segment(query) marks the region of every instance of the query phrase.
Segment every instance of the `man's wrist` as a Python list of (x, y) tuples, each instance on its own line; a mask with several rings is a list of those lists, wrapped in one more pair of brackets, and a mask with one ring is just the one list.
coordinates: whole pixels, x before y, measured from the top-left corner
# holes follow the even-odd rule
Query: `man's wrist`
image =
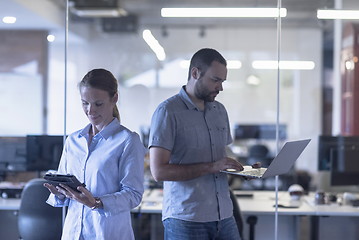
[(219, 170), (216, 164), (216, 162), (211, 162), (209, 165), (209, 173), (215, 173), (219, 172), (220, 168)]

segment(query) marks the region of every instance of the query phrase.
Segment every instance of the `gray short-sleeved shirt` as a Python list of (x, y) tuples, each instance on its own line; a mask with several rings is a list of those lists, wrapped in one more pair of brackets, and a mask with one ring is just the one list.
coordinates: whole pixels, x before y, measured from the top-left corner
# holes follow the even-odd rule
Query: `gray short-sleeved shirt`
[[(149, 147), (160, 147), (171, 151), (170, 163), (175, 164), (187, 164), (211, 162), (217, 161), (226, 156), (225, 151), (225, 147), (232, 142), (227, 112), (222, 104), (216, 101), (205, 103), (205, 111), (201, 111), (195, 106), (186, 93), (184, 85), (178, 94), (168, 99), (160, 104), (153, 115), (151, 126)], [(226, 174), (220, 173), (209, 174), (187, 181), (164, 181), (164, 192), (162, 218), (165, 219), (170, 217), (189, 221), (202, 222), (218, 221), (232, 216), (233, 212), (233, 208), (228, 189), (228, 180)]]

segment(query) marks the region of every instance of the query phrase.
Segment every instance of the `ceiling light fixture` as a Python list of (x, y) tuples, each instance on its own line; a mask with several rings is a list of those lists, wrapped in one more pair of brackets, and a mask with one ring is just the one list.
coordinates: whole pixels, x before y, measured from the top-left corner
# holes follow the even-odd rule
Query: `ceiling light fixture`
[(246, 80), (247, 84), (249, 85), (258, 86), (260, 84), (261, 80), (258, 76), (252, 74), (248, 76)]
[(232, 18), (236, 17), (241, 18), (273, 18), (281, 16), (282, 17), (286, 17), (287, 13), (287, 8), (280, 8), (280, 11), (278, 11), (278, 8), (161, 8), (161, 16), (164, 17), (215, 17)]
[(125, 10), (120, 8), (112, 9), (82, 9), (70, 8), (70, 11), (74, 14), (80, 17), (116, 17), (127, 16), (128, 14)]
[(51, 34), (50, 33), (47, 37), (47, 41), (50, 42), (54, 42), (55, 40), (55, 36)]
[[(242, 65), (241, 61), (237, 60), (227, 60), (227, 69), (239, 69), (243, 66)], [(190, 64), (190, 60), (182, 60), (180, 63), (180, 67), (185, 69), (189, 68)]]
[(147, 29), (143, 31), (143, 38), (145, 41), (154, 52), (156, 55), (159, 61), (164, 61), (166, 57), (166, 55), (164, 49), (159, 43), (157, 39), (153, 36), (150, 30)]
[[(315, 63), (312, 61), (280, 61), (279, 63), (279, 67), (280, 69), (291, 70), (311, 70), (315, 68)], [(255, 69), (278, 69), (278, 61), (253, 61), (252, 63), (252, 67)]]
[(359, 10), (317, 10), (317, 18), (320, 19), (349, 19), (358, 20), (359, 18)]
[(240, 61), (236, 60), (228, 60), (227, 63), (227, 68), (230, 69), (240, 69), (242, 65)]
[(6, 17), (3, 17), (2, 21), (4, 22), (2, 23), (11, 24), (12, 24), (16, 22), (16, 17), (9, 16), (4, 16)]

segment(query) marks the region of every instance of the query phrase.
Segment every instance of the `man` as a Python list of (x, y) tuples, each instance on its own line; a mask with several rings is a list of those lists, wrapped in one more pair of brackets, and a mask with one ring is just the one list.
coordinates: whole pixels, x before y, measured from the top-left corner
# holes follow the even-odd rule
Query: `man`
[(156, 181), (164, 181), (164, 194), (162, 218), (165, 229), (165, 239), (177, 240), (182, 239), (195, 239), (204, 240), (211, 239), (236, 240), (241, 239), (233, 216), (233, 205), (230, 198), (227, 176), (219, 171), (229, 168), (243, 170), (242, 164), (233, 159), (226, 157), (225, 148), (232, 141), (227, 113), (223, 105), (214, 99), (223, 88), (222, 84), (226, 79), (227, 74), (226, 61), (220, 53), (213, 49), (204, 48), (193, 54), (190, 65), (187, 85), (182, 87), (178, 94), (166, 100), (160, 104), (153, 115), (150, 133), (150, 164), (152, 175)]

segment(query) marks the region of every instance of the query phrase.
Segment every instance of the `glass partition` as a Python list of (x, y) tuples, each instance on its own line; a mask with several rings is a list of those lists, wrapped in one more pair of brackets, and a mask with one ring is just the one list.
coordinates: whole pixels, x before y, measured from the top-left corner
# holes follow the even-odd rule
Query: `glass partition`
[[(311, 138), (312, 142), (296, 163), (296, 168), (315, 174), (317, 170), (318, 135), (341, 134), (341, 96), (340, 53), (342, 44), (342, 30), (347, 23), (358, 23), (358, 20), (321, 20), (316, 17), (316, 9), (359, 9), (359, 3), (354, 0), (332, 1), (284, 1), (282, 7), (287, 9), (287, 15), (283, 17), (279, 30), (276, 18), (165, 18), (160, 16), (162, 7), (227, 7), (231, 8), (252, 7), (277, 8), (278, 0), (252, 1), (195, 1), (183, 1), (179, 4), (155, 0), (150, 6), (145, 0), (123, 0), (118, 2), (116, 17), (101, 14), (93, 15), (79, 9), (79, 1), (69, 1), (67, 76), (67, 92), (64, 91), (65, 65), (65, 19), (66, 1), (52, 1), (38, 0), (33, 5), (24, 0), (0, 0), (1, 12), (0, 35), (2, 40), (0, 61), (1, 105), (0, 136), (25, 136), (29, 134), (42, 134), (59, 135), (64, 134), (64, 104), (66, 95), (67, 133), (71, 133), (88, 123), (82, 111), (77, 84), (91, 68), (105, 68), (113, 72), (120, 84), (120, 98), (118, 103), (123, 124), (134, 131), (147, 133), (153, 111), (160, 102), (176, 93), (187, 82), (188, 61), (194, 52), (203, 47), (217, 48), (231, 63), (223, 92), (216, 98), (227, 107), (233, 134), (236, 124), (275, 124), (277, 111), (277, 87), (278, 73), (276, 65), (280, 59), (279, 106), (279, 123), (286, 125), (286, 140)], [(143, 38), (144, 30), (149, 30), (163, 48), (166, 56), (164, 60), (159, 60)], [(269, 146), (271, 153), (275, 154), (275, 140), (258, 140), (244, 142), (235, 141), (233, 150), (241, 154), (249, 144), (263, 143)], [(17, 16), (16, 23), (4, 23), (4, 16)]]
[[(24, 180), (13, 172), (26, 172), (26, 136), (65, 135), (84, 127), (89, 122), (82, 110), (77, 84), (88, 71), (94, 68), (105, 68), (111, 71), (119, 81), (119, 107), (122, 124), (139, 133), (146, 146), (151, 117), (158, 104), (167, 98), (179, 92), (182, 85), (186, 84), (188, 75), (188, 61), (199, 48), (208, 47), (218, 49), (228, 61), (228, 76), (223, 86), (225, 90), (216, 97), (227, 108), (233, 137), (236, 136), (236, 126), (272, 126), (277, 123), (285, 127), (285, 136), (279, 139), (279, 148), (286, 141), (310, 138), (312, 141), (297, 161), (293, 172), (306, 172), (309, 176), (308, 190), (339, 190), (331, 188), (329, 169), (320, 169), (318, 161), (319, 136), (356, 135), (353, 125), (357, 125), (352, 116), (356, 116), (356, 81), (358, 77), (358, 46), (352, 47), (351, 55), (342, 51), (355, 42), (355, 37), (343, 37), (347, 24), (359, 25), (359, 20), (317, 19), (317, 9), (359, 10), (359, 0), (337, 0), (327, 1), (317, 0), (287, 1), (267, 0), (245, 1), (223, 0), (178, 1), (148, 0), (35, 0), (0, 0), (0, 154), (0, 181), (10, 176), (19, 181)], [(225, 18), (173, 18), (161, 17), (161, 9), (177, 7), (271, 8), (277, 9), (279, 1), (287, 11), (279, 23), (277, 17)], [(232, 154), (244, 163), (252, 146), (265, 145), (268, 149), (270, 159), (277, 153), (278, 142), (272, 137), (236, 138), (230, 148)], [(59, 157), (59, 137), (56, 137), (56, 148), (46, 153), (48, 162), (56, 165), (53, 159)], [(160, 46), (159, 51), (155, 53), (145, 38), (152, 36)], [(34, 160), (32, 169), (47, 168)], [(266, 190), (275, 188), (273, 181), (267, 181)], [(288, 190), (288, 185), (282, 184), (280, 190)], [(114, 11), (100, 4), (110, 4)], [(287, 184), (294, 183), (291, 177)]]

